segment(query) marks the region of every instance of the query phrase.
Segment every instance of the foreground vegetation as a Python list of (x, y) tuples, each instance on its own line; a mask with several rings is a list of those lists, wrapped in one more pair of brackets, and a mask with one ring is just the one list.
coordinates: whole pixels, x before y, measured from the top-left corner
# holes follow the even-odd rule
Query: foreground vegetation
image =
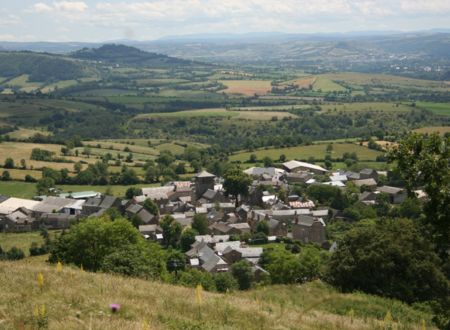
[[(279, 286), (266, 287), (243, 293), (215, 294), (161, 283), (111, 275), (91, 273), (63, 265), (60, 272), (55, 265), (45, 265), (39, 257), (17, 262), (0, 262), (0, 284), (2, 291), (0, 298), (0, 306), (4, 307), (0, 315), (0, 324), (3, 329), (10, 329), (36, 327), (41, 324), (53, 329), (77, 329), (84, 327), (99, 329), (182, 329), (190, 328), (217, 329), (239, 328), (244, 329), (260, 329), (293, 328), (300, 323), (302, 329), (383, 329), (395, 327), (399, 329), (411, 329), (432, 328), (429, 314), (412, 308), (396, 301), (360, 294), (341, 294), (320, 282), (314, 282), (303, 285)], [(120, 304), (119, 312), (112, 313), (109, 306), (113, 303)], [(42, 274), (43, 282), (40, 287), (37, 278), (38, 274)]]

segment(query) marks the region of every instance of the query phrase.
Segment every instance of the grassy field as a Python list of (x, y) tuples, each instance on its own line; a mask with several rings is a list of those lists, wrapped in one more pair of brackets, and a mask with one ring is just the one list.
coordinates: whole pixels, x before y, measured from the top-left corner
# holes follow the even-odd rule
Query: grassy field
[(40, 89), (42, 91), (40, 92), (47, 93), (52, 92), (58, 89), (61, 89), (73, 86), (78, 84), (79, 83), (75, 80), (62, 80), (55, 83), (50, 84), (46, 85)]
[(46, 131), (42, 130), (34, 129), (23, 128), (19, 128), (18, 130), (8, 133), (8, 136), (13, 139), (23, 140), (32, 137), (37, 134), (46, 135), (47, 137), (50, 133)]
[[(97, 192), (104, 193), (108, 192), (115, 196), (119, 197), (123, 197), (127, 189), (131, 187), (136, 187), (141, 188), (146, 187), (159, 186), (159, 184), (138, 184), (130, 186), (122, 185), (99, 186), (91, 185), (57, 185), (57, 189), (58, 188), (65, 192), (95, 191)], [(4, 195), (13, 197), (24, 198), (30, 199), (36, 196), (36, 184), (34, 183), (23, 182), (13, 181), (0, 181), (0, 195)]]
[(417, 102), (416, 105), (417, 108), (430, 110), (434, 113), (439, 115), (450, 116), (450, 105), (449, 103), (445, 103), (425, 102)]
[(286, 81), (280, 84), (280, 86), (295, 85), (296, 85), (301, 89), (310, 89), (314, 84), (316, 80), (316, 77), (312, 76), (307, 76), (309, 77), (304, 77), (292, 80)]
[(389, 112), (393, 111), (398, 112), (408, 112), (414, 109), (412, 106), (405, 104), (401, 104), (385, 102), (372, 102), (360, 103), (354, 102), (356, 103), (334, 103), (321, 105), (321, 112), (331, 112), (335, 111), (340, 112), (361, 112), (374, 111)]
[[(248, 160), (252, 154), (256, 155), (258, 159), (262, 159), (267, 156), (275, 160), (279, 159), (280, 155), (284, 154), (288, 160), (294, 159), (303, 160), (308, 160), (311, 156), (317, 160), (324, 159), (326, 152), (327, 144), (314, 144), (314, 145), (272, 149), (262, 149), (251, 152), (242, 152), (230, 156), (230, 161), (239, 161), (243, 162)], [(346, 151), (350, 153), (355, 152), (360, 160), (365, 161), (375, 160), (377, 156), (383, 153), (352, 143), (333, 143), (332, 159), (341, 158)]]
[(224, 93), (231, 94), (242, 94), (247, 96), (260, 95), (264, 95), (271, 91), (271, 81), (265, 80), (222, 80), (219, 82), (227, 87)]
[(323, 92), (331, 92), (335, 91), (339, 92), (344, 91), (347, 89), (341, 85), (336, 83), (332, 80), (324, 76), (318, 76), (315, 80), (313, 85), (313, 89), (317, 91), (320, 90)]
[[(32, 328), (37, 321), (34, 311), (37, 306), (45, 306), (49, 329), (140, 329), (293, 329), (300, 328), (306, 330), (327, 329), (422, 329), (423, 322), (428, 329), (432, 329), (430, 315), (419, 311), (399, 302), (362, 294), (342, 294), (320, 282), (314, 282), (302, 285), (278, 286), (270, 286), (246, 292), (222, 294), (202, 292), (199, 299), (195, 289), (136, 279), (99, 273), (91, 273), (63, 265), (61, 272), (57, 272), (55, 265), (45, 265), (41, 257), (15, 262), (0, 262), (0, 286), (2, 290), (0, 297), (0, 306), (9, 306), (0, 310), (0, 320), (3, 330)], [(111, 303), (121, 304), (119, 312), (112, 314), (109, 307)], [(43, 276), (45, 282), (41, 290), (38, 286), (36, 277), (40, 272)], [(392, 318), (386, 318), (388, 311)]]
[(44, 242), (42, 236), (37, 232), (27, 232), (25, 233), (0, 233), (0, 245), (3, 250), (8, 250), (14, 246), (18, 248), (22, 249), (27, 256), (29, 255), (29, 250), (31, 243), (35, 242), (40, 245)]
[(450, 133), (450, 126), (438, 126), (436, 127), (425, 127), (417, 129), (414, 130), (414, 132), (427, 134), (435, 132), (437, 132), (442, 135), (443, 135), (446, 133)]
[(40, 88), (43, 84), (36, 82), (29, 82), (28, 80), (29, 76), (25, 74), (23, 74), (12, 79), (5, 83), (5, 85), (19, 87), (21, 91), (28, 92), (30, 92)]
[(272, 120), (273, 117), (280, 119), (287, 117), (294, 118), (298, 116), (292, 114), (278, 111), (233, 111), (227, 110), (223, 108), (214, 108), (212, 109), (190, 110), (186, 111), (182, 111), (166, 113), (156, 113), (140, 114), (136, 116), (133, 120), (147, 119), (154, 118), (181, 118), (204, 117), (224, 117), (232, 119), (245, 119), (259, 121), (267, 121)]

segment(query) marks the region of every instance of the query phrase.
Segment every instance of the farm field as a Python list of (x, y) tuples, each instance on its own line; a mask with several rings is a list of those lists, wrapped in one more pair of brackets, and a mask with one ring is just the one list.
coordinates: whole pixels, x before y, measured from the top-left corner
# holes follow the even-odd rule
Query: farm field
[(386, 87), (413, 87), (425, 89), (426, 88), (431, 88), (439, 90), (450, 90), (450, 86), (443, 82), (428, 80), (410, 78), (404, 77), (385, 74), (346, 72), (341, 72), (339, 73), (332, 73), (321, 75), (324, 77), (336, 81), (344, 81), (351, 85), (357, 85), (361, 86), (366, 85), (386, 85)]
[(223, 91), (228, 94), (240, 94), (248, 96), (259, 95), (264, 95), (271, 91), (271, 81), (265, 80), (220, 80), (220, 82), (228, 88)]
[(417, 108), (426, 109), (431, 111), (434, 113), (439, 115), (450, 116), (450, 103), (445, 103), (425, 102), (416, 102), (416, 106)]
[(289, 117), (294, 118), (298, 116), (289, 113), (285, 113), (278, 111), (241, 111), (227, 110), (223, 108), (216, 108), (212, 109), (191, 110), (166, 113), (158, 113), (140, 114), (135, 117), (134, 120), (144, 119), (159, 118), (181, 118), (204, 117), (228, 117), (231, 119), (245, 119), (252, 120), (265, 121), (272, 120), (273, 117), (277, 117), (279, 119)]
[[(307, 161), (310, 157), (318, 160), (325, 159), (327, 144), (315, 144), (315, 145), (291, 147), (286, 148), (266, 149), (255, 150), (254, 152), (242, 152), (230, 156), (230, 161), (237, 161), (244, 162), (250, 159), (250, 155), (255, 154), (259, 160), (267, 156), (275, 160), (279, 159), (280, 155), (284, 154), (288, 160), (294, 159)], [(346, 151), (350, 153), (355, 152), (361, 161), (371, 161), (375, 160), (377, 156), (382, 155), (382, 153), (353, 143), (333, 143), (332, 159), (341, 158)]]
[(406, 104), (401, 104), (385, 102), (374, 102), (360, 103), (354, 102), (356, 103), (334, 103), (321, 105), (322, 113), (334, 111), (362, 112), (369, 111), (381, 111), (383, 112), (388, 111), (403, 112), (407, 112), (411, 111), (415, 108)]
[(330, 79), (324, 76), (318, 76), (315, 80), (313, 86), (313, 90), (325, 92), (331, 92), (335, 91), (339, 92), (346, 91), (346, 88)]
[[(147, 187), (158, 186), (161, 184), (138, 184), (129, 186), (125, 185), (111, 185), (107, 186), (85, 185), (55, 185), (64, 192), (96, 191), (97, 192), (104, 193), (108, 191), (114, 195), (114, 196), (121, 197), (125, 196), (126, 190), (131, 187), (136, 187), (140, 188)], [(22, 198), (32, 199), (36, 194), (36, 184), (34, 183), (11, 181), (3, 182), (5, 181), (0, 181), (0, 195)]]
[(414, 132), (428, 134), (436, 132), (442, 135), (447, 134), (445, 133), (450, 133), (450, 126), (438, 126), (434, 127), (424, 127), (417, 129), (413, 130)]
[[(0, 232), (0, 246), (4, 251), (13, 248), (11, 247), (16, 247), (20, 249), (24, 252), (26, 256), (29, 256), (29, 249), (33, 242), (37, 243), (39, 246), (43, 244), (44, 240), (40, 234), (38, 230), (33, 232), (19, 233), (4, 233)], [(50, 235), (54, 235), (54, 233), (50, 231)]]
[(305, 77), (302, 77), (297, 79), (286, 81), (280, 84), (280, 86), (295, 85), (296, 85), (301, 89), (310, 89), (314, 84), (316, 80), (316, 77), (314, 76), (309, 76)]
[(19, 128), (18, 130), (8, 133), (8, 136), (12, 139), (22, 140), (30, 138), (36, 135), (37, 134), (45, 135), (46, 136), (50, 135), (50, 132), (42, 130), (34, 129), (23, 128)]

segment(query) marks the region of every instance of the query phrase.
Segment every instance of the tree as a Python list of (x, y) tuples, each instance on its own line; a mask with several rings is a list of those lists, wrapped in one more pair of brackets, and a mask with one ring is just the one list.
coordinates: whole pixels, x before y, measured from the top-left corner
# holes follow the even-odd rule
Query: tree
[(269, 235), (269, 226), (267, 221), (265, 220), (261, 220), (263, 221), (259, 221), (256, 227), (256, 232), (260, 233), (264, 233), (265, 235)]
[(136, 228), (128, 221), (122, 218), (116, 219), (112, 222), (108, 217), (104, 216), (100, 218), (91, 217), (86, 219), (71, 227), (70, 231), (64, 235), (61, 235), (55, 243), (55, 245), (51, 252), (49, 260), (53, 262), (60, 261), (67, 263), (72, 263), (78, 266), (83, 265), (84, 269), (95, 271), (100, 270), (106, 257), (115, 252), (120, 251), (129, 246), (137, 250), (145, 250), (146, 244), (145, 240)]
[(20, 161), (21, 167), (22, 169), (26, 169), (26, 160), (25, 159), (21, 159)]
[(355, 227), (346, 234), (331, 257), (326, 277), (329, 282), (345, 291), (362, 291), (372, 294), (376, 294), (405, 301), (409, 303), (432, 300), (449, 294), (449, 283), (440, 269), (440, 259), (434, 251), (432, 245), (420, 232), (416, 223), (411, 220), (404, 219), (400, 220), (384, 220), (362, 226)]
[(257, 159), (257, 156), (255, 154), (251, 154), (249, 158), (249, 162), (252, 163), (256, 163)]
[(175, 248), (178, 246), (182, 231), (182, 227), (180, 223), (176, 222), (174, 218), (171, 215), (167, 215), (161, 220), (160, 225), (163, 231), (163, 241), (165, 246), (168, 247), (170, 246)]
[(7, 158), (4, 163), (4, 168), (9, 169), (13, 169), (15, 165), (14, 162), (15, 161), (11, 158)]
[(5, 259), (8, 260), (20, 260), (26, 257), (24, 253), (23, 250), (20, 249), (14, 246), (11, 249), (5, 253)]
[(74, 165), (74, 170), (76, 173), (80, 173), (82, 169), (82, 164), (80, 162), (76, 162)]
[(238, 283), (234, 277), (229, 273), (219, 273), (214, 276), (214, 278), (215, 286), (218, 292), (224, 293), (227, 292), (233, 291), (237, 289), (238, 289)]
[(279, 157), (279, 161), (281, 162), (285, 162), (287, 158), (285, 154), (281, 154)]
[(263, 159), (264, 168), (265, 167), (271, 167), (273, 165), (273, 161), (270, 157), (266, 156)]
[(191, 245), (195, 242), (195, 236), (199, 234), (198, 233), (196, 230), (189, 228), (187, 228), (182, 232), (180, 240), (180, 247), (183, 252), (189, 251), (191, 249)]
[(242, 260), (237, 262), (231, 266), (231, 273), (238, 283), (239, 289), (242, 290), (246, 290), (250, 289), (254, 280), (252, 269), (249, 262), (244, 260)]
[(208, 230), (209, 225), (208, 220), (205, 215), (201, 214), (195, 214), (193, 218), (192, 226), (192, 230), (193, 229), (197, 231), (199, 235), (204, 235), (208, 234), (209, 228)]
[(159, 181), (160, 172), (158, 168), (154, 165), (151, 165), (146, 168), (145, 177), (145, 181), (147, 182), (154, 183)]
[(142, 190), (139, 188), (135, 187), (131, 187), (126, 190), (125, 197), (128, 199), (132, 199), (136, 196), (138, 196), (142, 194)]
[(181, 252), (177, 250), (170, 250), (167, 260), (166, 267), (168, 271), (178, 273), (176, 272), (181, 271), (185, 269), (186, 263), (186, 259), (185, 255)]
[(9, 171), (3, 171), (1, 178), (2, 181), (10, 181), (11, 179), (11, 177)]
[(51, 195), (51, 190), (55, 187), (55, 183), (54, 179), (48, 177), (44, 177), (38, 181), (36, 187), (38, 196), (39, 195)]
[(224, 177), (225, 180), (223, 185), (225, 190), (225, 194), (234, 196), (236, 205), (237, 208), (239, 205), (239, 195), (244, 196), (248, 196), (249, 186), (252, 181), (251, 177), (245, 173), (238, 167), (231, 167), (225, 172)]
[(415, 197), (414, 190), (418, 187), (422, 187), (427, 194), (428, 198), (424, 205), (425, 221), (430, 226), (433, 238), (442, 257), (448, 258), (447, 252), (450, 248), (450, 225), (448, 209), (448, 205), (450, 205), (450, 167), (449, 163), (450, 155), (450, 137), (442, 137), (437, 134), (432, 134), (428, 136), (413, 133), (399, 143), (388, 155), (390, 161), (396, 161), (398, 173), (404, 181), (407, 190), (410, 197)]
[(154, 215), (159, 215), (159, 209), (157, 205), (154, 201), (150, 199), (146, 199), (143, 204), (144, 208), (149, 212)]

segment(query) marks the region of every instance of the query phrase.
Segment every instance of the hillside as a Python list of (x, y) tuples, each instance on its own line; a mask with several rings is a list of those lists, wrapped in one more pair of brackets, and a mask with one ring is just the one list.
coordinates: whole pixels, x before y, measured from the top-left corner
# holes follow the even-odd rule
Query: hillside
[[(415, 310), (399, 302), (361, 294), (342, 294), (338, 293), (321, 282), (314, 282), (299, 286), (269, 286), (250, 291), (223, 295), (203, 292), (199, 303), (195, 290), (166, 284), (103, 274), (90, 273), (64, 266), (61, 272), (57, 272), (57, 267), (43, 264), (44, 257), (36, 257), (17, 262), (0, 262), (0, 286), (2, 290), (0, 297), (0, 328), (5, 329), (29, 328), (39, 320), (43, 323), (47, 318), (50, 329), (78, 329), (82, 328), (103, 329), (334, 329), (384, 329), (388, 328), (413, 329), (430, 328), (430, 316)], [(117, 303), (121, 305), (120, 311), (113, 316), (109, 310), (110, 303)], [(37, 278), (38, 273), (43, 273), (44, 284), (41, 290), (38, 285)], [(41, 310), (45, 305), (45, 316), (36, 317), (36, 306)]]
[(73, 58), (96, 61), (100, 61), (113, 64), (127, 65), (137, 67), (151, 67), (156, 68), (160, 67), (181, 66), (185, 66), (191, 64), (191, 61), (184, 60), (159, 54), (146, 52), (136, 48), (123, 45), (107, 44), (97, 48), (84, 48), (71, 54)]
[(24, 52), (0, 52), (0, 76), (13, 78), (12, 77), (23, 75), (29, 75), (29, 81), (48, 82), (48, 81), (67, 80), (80, 78), (85, 75), (83, 65), (78, 62), (72, 60), (58, 55), (40, 53)]

